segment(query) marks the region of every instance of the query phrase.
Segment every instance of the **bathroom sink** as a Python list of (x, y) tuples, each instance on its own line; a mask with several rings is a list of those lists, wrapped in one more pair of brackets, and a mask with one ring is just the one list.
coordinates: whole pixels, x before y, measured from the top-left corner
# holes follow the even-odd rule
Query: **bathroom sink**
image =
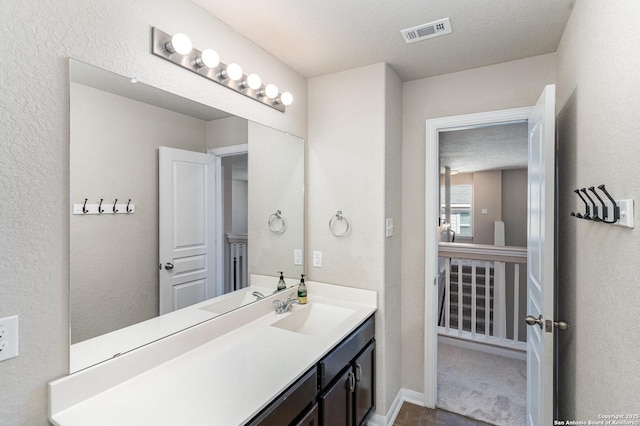
[(238, 291), (231, 294), (220, 297), (221, 300), (217, 300), (207, 305), (200, 307), (200, 309), (217, 314), (225, 313), (250, 303), (255, 302), (257, 298), (247, 291)]
[(303, 334), (315, 336), (319, 336), (327, 333), (354, 313), (354, 310), (325, 304), (312, 302), (306, 305), (300, 306), (296, 305), (293, 312), (288, 314), (283, 318), (272, 324), (272, 326), (286, 330)]

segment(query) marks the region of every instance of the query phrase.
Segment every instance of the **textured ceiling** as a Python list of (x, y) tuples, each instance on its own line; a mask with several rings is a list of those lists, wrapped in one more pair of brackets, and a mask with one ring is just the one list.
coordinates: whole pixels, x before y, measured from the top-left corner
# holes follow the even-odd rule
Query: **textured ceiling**
[[(191, 0), (307, 78), (381, 62), (389, 63), (403, 81), (407, 81), (479, 67), (543, 54), (555, 52), (567, 22), (574, 0), (396, 0), (390, 1), (376, 0)], [(453, 33), (406, 45), (400, 34), (401, 30), (441, 19), (450, 17)]]
[(439, 136), (439, 145), (440, 167), (446, 166), (461, 173), (466, 173), (489, 170), (503, 170), (527, 167), (528, 161), (527, 122), (497, 125), (470, 129), (441, 132)]

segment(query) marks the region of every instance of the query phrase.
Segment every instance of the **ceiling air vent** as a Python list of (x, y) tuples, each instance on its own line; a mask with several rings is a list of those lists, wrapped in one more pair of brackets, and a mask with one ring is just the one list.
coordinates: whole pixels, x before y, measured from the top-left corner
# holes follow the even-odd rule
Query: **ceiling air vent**
[(445, 18), (440, 20), (414, 27), (400, 31), (406, 43), (411, 43), (451, 33), (451, 27), (449, 18)]

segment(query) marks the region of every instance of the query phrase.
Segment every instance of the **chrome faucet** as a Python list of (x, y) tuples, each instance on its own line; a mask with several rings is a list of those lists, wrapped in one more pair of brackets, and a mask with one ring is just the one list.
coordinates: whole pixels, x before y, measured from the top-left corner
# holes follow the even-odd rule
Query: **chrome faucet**
[(275, 313), (277, 314), (281, 314), (290, 311), (292, 308), (293, 304), (298, 304), (300, 303), (298, 299), (292, 299), (290, 294), (288, 298), (286, 301), (276, 300), (273, 303), (275, 307)]
[(252, 291), (252, 295), (256, 297), (258, 301), (259, 300), (262, 299), (266, 297), (265, 295), (258, 291), (254, 291), (253, 293)]

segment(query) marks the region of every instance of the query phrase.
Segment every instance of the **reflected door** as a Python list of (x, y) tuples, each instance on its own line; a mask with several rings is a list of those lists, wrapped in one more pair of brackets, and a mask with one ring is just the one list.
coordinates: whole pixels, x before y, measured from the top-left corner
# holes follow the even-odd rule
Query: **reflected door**
[(214, 193), (215, 187), (214, 156), (207, 154), (164, 147), (159, 147), (159, 257), (160, 263), (159, 298), (159, 311), (160, 315), (194, 304), (215, 296), (214, 277), (215, 260)]

